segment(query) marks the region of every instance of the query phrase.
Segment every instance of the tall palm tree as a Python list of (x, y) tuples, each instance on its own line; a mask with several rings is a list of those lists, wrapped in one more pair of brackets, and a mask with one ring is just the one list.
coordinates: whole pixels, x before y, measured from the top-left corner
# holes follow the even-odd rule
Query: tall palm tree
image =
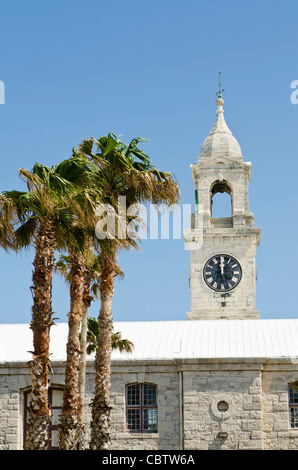
[[(64, 399), (65, 403), (63, 407), (60, 428), (60, 449), (85, 449), (84, 436), (84, 421), (83, 417), (84, 409), (86, 354), (96, 349), (97, 334), (94, 325), (96, 321), (88, 318), (88, 310), (92, 301), (99, 298), (99, 285), (100, 273), (99, 256), (93, 252), (89, 245), (84, 253), (84, 258), (80, 257), (80, 269), (84, 268), (84, 283), (80, 301), (82, 311), (81, 318), (81, 328), (78, 340), (78, 329), (74, 330), (72, 326), (73, 320), (69, 329), (72, 342), (76, 342), (76, 350), (79, 342), (79, 363), (73, 364), (72, 356), (68, 357), (66, 370)], [(61, 255), (54, 268), (66, 281), (70, 286), (70, 292), (72, 292), (71, 286), (75, 283), (72, 279), (74, 273), (71, 256), (67, 255)], [(112, 339), (113, 343), (112, 347), (128, 351), (132, 350), (133, 345), (127, 340), (121, 340), (120, 333), (115, 333)], [(122, 277), (123, 275), (118, 266), (116, 275)], [(71, 306), (76, 301), (71, 299)], [(71, 406), (67, 405), (70, 400)], [(77, 294), (75, 297), (77, 302)], [(79, 306), (77, 303), (77, 311)]]
[[(85, 302), (87, 302), (86, 289), (86, 279), (88, 272), (86, 261), (86, 253), (84, 249), (80, 252), (73, 252), (71, 249), (69, 256), (61, 256), (56, 268), (65, 277), (69, 284), (70, 292), (70, 311), (68, 315), (68, 328), (67, 355), (65, 373), (65, 382), (62, 411), (60, 416), (59, 431), (59, 446), (61, 450), (74, 450), (82, 448), (83, 432), (83, 424), (80, 419), (79, 413), (80, 405), (80, 371), (82, 367), (82, 346), (80, 336), (84, 327), (85, 317), (83, 320), (83, 312), (85, 312)], [(80, 235), (84, 237), (84, 230)], [(91, 301), (90, 295), (88, 300)]]
[[(80, 428), (78, 442), (79, 449), (84, 449), (83, 439), (84, 441), (84, 424), (83, 417), (84, 405), (85, 383), (86, 352), (87, 348), (87, 326), (88, 310), (94, 298), (91, 294), (93, 289), (96, 296), (98, 288), (96, 280), (100, 274), (98, 271), (98, 257), (95, 256), (90, 248), (85, 254), (84, 265), (84, 281), (82, 293), (82, 297), (81, 328), (79, 336), (80, 349), (80, 353), (78, 371), (78, 394), (77, 415)], [(55, 271), (61, 275), (70, 286), (71, 283), (71, 278), (72, 274), (71, 267), (71, 259), (69, 255), (61, 255), (55, 266)]]
[(68, 337), (66, 350), (67, 354), (65, 373), (65, 384), (63, 396), (63, 403), (59, 426), (59, 446), (61, 450), (74, 450), (78, 449), (80, 438), (80, 427), (78, 417), (78, 402), (79, 398), (78, 383), (78, 374), (80, 355), (80, 346), (79, 337), (81, 328), (83, 297), (83, 291), (85, 271), (84, 266), (84, 255), (77, 253), (73, 253), (70, 257), (71, 268), (70, 273), (70, 310), (68, 316)]
[[(117, 216), (115, 225), (120, 226), (123, 215), (118, 212), (117, 198), (120, 196), (125, 198), (126, 208), (134, 204), (145, 202), (168, 205), (179, 202), (179, 190), (178, 185), (171, 174), (159, 171), (152, 166), (148, 155), (137, 146), (146, 139), (134, 138), (128, 146), (112, 134), (97, 139), (84, 140), (77, 149), (74, 149), (74, 155), (78, 154), (83, 155), (98, 166), (100, 180), (104, 187), (103, 196), (103, 202), (110, 205)], [(117, 253), (122, 249), (137, 248), (138, 244), (135, 238), (126, 233), (125, 237), (118, 237), (116, 229), (114, 237), (106, 237), (99, 240), (100, 248), (100, 262), (101, 270), (100, 293), (101, 305), (98, 320), (98, 336), (95, 365), (96, 372), (95, 385), (95, 394), (92, 406), (91, 434), (90, 449), (108, 449), (110, 444), (110, 391), (112, 336), (113, 327), (112, 306)], [(129, 219), (125, 218), (126, 225)]]
[[(61, 450), (73, 450), (82, 448), (83, 430), (83, 424), (80, 419), (79, 415), (80, 403), (80, 373), (82, 353), (80, 341), (80, 336), (85, 302), (87, 301), (86, 290), (86, 282), (88, 271), (87, 265), (91, 248), (92, 237), (91, 233), (94, 233), (95, 219), (95, 204), (98, 200), (99, 193), (89, 188), (85, 188), (80, 194), (80, 210), (84, 212), (84, 225), (78, 226), (78, 220), (73, 227), (71, 236), (66, 238), (69, 254), (69, 274), (70, 296), (70, 310), (68, 316), (68, 337), (66, 349), (67, 353), (65, 373), (65, 384), (63, 396), (63, 403), (59, 426), (59, 446)], [(76, 244), (72, 243), (75, 237)]]
[(7, 250), (18, 250), (33, 245), (35, 250), (31, 290), (33, 298), (31, 329), (33, 333), (33, 344), (32, 359), (29, 363), (31, 371), (32, 384), (26, 444), (28, 450), (45, 450), (48, 446), (49, 427), (51, 418), (48, 401), (48, 391), (50, 364), (50, 329), (54, 322), (52, 307), (52, 275), (56, 249), (65, 249), (66, 234), (70, 234), (74, 221), (78, 219), (77, 205), (78, 192), (77, 185), (82, 179), (87, 177), (86, 169), (91, 167), (86, 164), (86, 160), (77, 156), (51, 167), (36, 163), (32, 171), (22, 169), (18, 172), (27, 185), (27, 191), (5, 191), (0, 196), (0, 243)]

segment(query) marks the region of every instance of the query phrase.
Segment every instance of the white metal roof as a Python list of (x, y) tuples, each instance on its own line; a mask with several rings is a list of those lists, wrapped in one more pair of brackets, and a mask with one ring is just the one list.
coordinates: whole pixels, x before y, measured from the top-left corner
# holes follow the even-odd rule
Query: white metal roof
[[(195, 321), (164, 321), (114, 322), (114, 332), (121, 332), (122, 338), (131, 340), (134, 345), (134, 353), (122, 353), (114, 350), (112, 358), (117, 361), (128, 360), (190, 359), (195, 358), (199, 359), (228, 358), (244, 359), (249, 358), (278, 358), (285, 357), (298, 358), (298, 319), (283, 319), (259, 320), (217, 320)], [(1, 324), (0, 329), (0, 363), (21, 362), (27, 362), (32, 356), (28, 351), (32, 350), (32, 332), (27, 324)], [(51, 327), (51, 361), (65, 361), (68, 329), (67, 323), (59, 323)]]

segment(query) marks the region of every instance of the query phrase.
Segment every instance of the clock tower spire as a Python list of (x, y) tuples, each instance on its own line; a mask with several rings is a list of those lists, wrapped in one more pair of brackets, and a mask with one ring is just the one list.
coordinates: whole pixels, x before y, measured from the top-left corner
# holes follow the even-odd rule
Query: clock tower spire
[[(244, 162), (240, 146), (225, 122), (221, 84), (219, 76), (219, 90), (216, 101), (217, 107), (215, 123), (209, 134), (203, 143), (197, 163), (191, 165), (192, 176), (195, 192), (195, 212), (192, 217), (191, 229), (184, 230), (185, 240), (190, 252), (190, 279), (191, 301), (190, 311), (186, 314), (190, 320), (223, 319), (248, 319), (259, 318), (259, 313), (256, 309), (256, 285), (255, 262), (256, 249), (260, 242), (260, 229), (254, 227), (254, 215), (249, 211), (248, 196), (248, 187), (251, 174), (251, 163)], [(215, 217), (212, 211), (214, 196), (218, 193), (226, 193), (231, 200), (231, 213), (229, 217)]]

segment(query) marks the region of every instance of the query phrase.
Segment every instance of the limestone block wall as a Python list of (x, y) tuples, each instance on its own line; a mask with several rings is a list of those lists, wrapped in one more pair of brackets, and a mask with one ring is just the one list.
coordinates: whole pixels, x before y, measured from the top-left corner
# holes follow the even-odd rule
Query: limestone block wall
[[(112, 382), (111, 399), (112, 403), (111, 428), (112, 448), (122, 450), (183, 450), (197, 450), (279, 449), (298, 449), (298, 429), (290, 429), (288, 385), (298, 377), (298, 364), (283, 358), (279, 360), (246, 360), (240, 361), (224, 359), (218, 360), (173, 360), (158, 362), (153, 361), (124, 363), (114, 363), (112, 369)], [(15, 450), (23, 448), (24, 391), (29, 389), (31, 381), (30, 373), (26, 365), (0, 365), (0, 450)], [(158, 432), (149, 434), (130, 433), (126, 429), (125, 385), (133, 383), (151, 383), (157, 385)], [(85, 407), (85, 423), (88, 431), (91, 415), (91, 403), (94, 391), (94, 375), (93, 364), (87, 367)], [(64, 385), (64, 364), (53, 364), (53, 372), (50, 385)]]
[[(175, 366), (167, 365), (154, 366), (151, 361), (151, 366), (130, 364), (113, 366), (111, 383), (112, 425), (111, 430), (112, 448), (125, 450), (136, 449), (144, 450), (148, 449), (178, 449), (180, 424), (179, 409), (179, 393), (178, 374)], [(24, 392), (30, 388), (31, 380), (29, 368), (25, 365), (8, 365), (0, 368), (0, 450), (17, 450), (23, 448), (24, 408)], [(141, 434), (128, 432), (126, 428), (125, 385), (134, 383), (149, 383), (156, 384), (158, 392), (157, 401), (158, 423), (158, 432)], [(93, 364), (87, 367), (86, 380), (85, 412), (86, 434), (86, 442), (89, 443), (89, 425), (91, 417), (91, 404), (94, 394), (94, 373)], [(64, 382), (64, 364), (52, 364), (53, 370), (50, 386), (61, 386)]]
[[(237, 229), (215, 229), (209, 234), (204, 234), (203, 242), (201, 248), (197, 250), (190, 250), (190, 274), (191, 306), (190, 311), (187, 315), (190, 320), (197, 319), (240, 318), (259, 318), (259, 312), (256, 311), (256, 280), (255, 257), (257, 245), (256, 229), (248, 229), (246, 234), (237, 232)], [(237, 287), (227, 294), (223, 295), (210, 289), (203, 280), (203, 269), (206, 262), (209, 258), (218, 253), (226, 253), (235, 257), (240, 263), (242, 270), (242, 279)]]
[[(113, 425), (111, 436), (113, 449), (137, 449), (141, 450), (160, 449), (168, 450), (179, 449), (179, 431), (180, 427), (179, 408), (179, 379), (176, 367), (165, 364), (154, 366), (154, 360), (151, 364), (138, 366), (137, 371), (135, 366), (128, 363), (125, 365), (115, 365), (113, 368), (113, 376), (111, 398), (113, 408), (111, 418)], [(125, 390), (125, 386), (134, 383), (149, 383), (157, 385), (157, 402), (158, 424), (158, 433), (146, 434), (131, 433), (126, 430)]]
[(211, 186), (217, 181), (226, 181), (231, 189), (232, 205), (232, 211), (233, 215), (242, 214), (244, 217), (249, 212), (248, 187), (250, 175), (250, 163), (238, 162), (238, 164), (228, 162), (224, 163), (220, 160), (219, 164), (215, 159), (208, 160), (208, 162), (200, 162), (191, 166), (194, 186), (198, 193), (198, 200), (204, 215), (204, 225), (209, 226), (211, 214)]
[(262, 404), (261, 371), (259, 367), (256, 368), (245, 364), (240, 368), (239, 364), (234, 365), (214, 364), (199, 365), (198, 370), (184, 370), (184, 443), (185, 449), (217, 450), (262, 449)]
[(22, 448), (23, 440), (23, 395), (21, 391), (25, 389), (30, 385), (31, 377), (28, 368), (11, 364), (10, 366), (0, 367), (0, 450), (18, 450)]
[(293, 429), (290, 427), (289, 412), (289, 384), (298, 378), (297, 363), (286, 362), (281, 364), (274, 361), (269, 361), (264, 367), (263, 390), (263, 429), (264, 449), (271, 450), (285, 450), (298, 449), (298, 429)]

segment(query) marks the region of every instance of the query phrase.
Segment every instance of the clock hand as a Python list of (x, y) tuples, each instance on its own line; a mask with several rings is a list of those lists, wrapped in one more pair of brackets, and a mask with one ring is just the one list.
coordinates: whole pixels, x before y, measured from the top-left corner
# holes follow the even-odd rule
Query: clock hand
[(224, 272), (224, 259), (222, 256), (221, 258), (220, 266), (221, 270), (221, 273), (223, 276)]

